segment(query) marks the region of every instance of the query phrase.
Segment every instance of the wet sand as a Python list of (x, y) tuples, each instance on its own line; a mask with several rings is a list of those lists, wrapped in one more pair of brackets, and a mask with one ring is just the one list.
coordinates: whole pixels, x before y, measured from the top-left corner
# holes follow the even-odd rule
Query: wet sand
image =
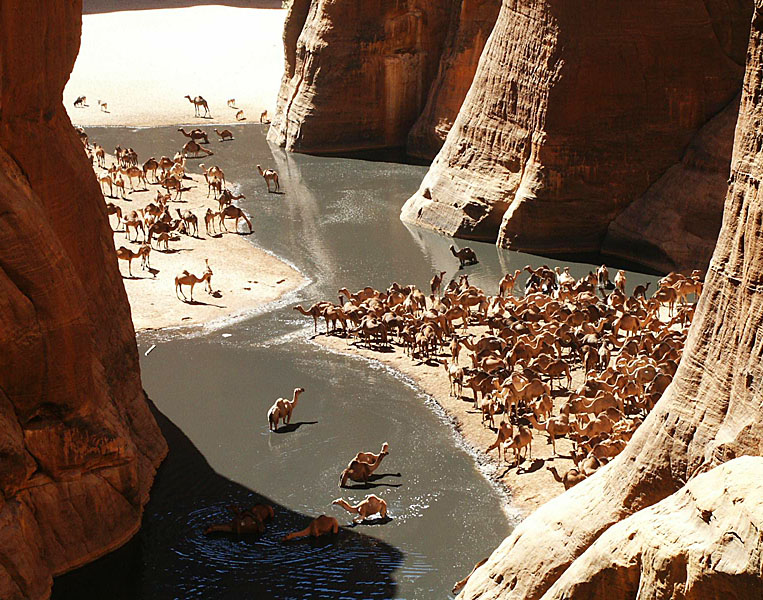
[[(212, 125), (222, 123), (235, 123), (238, 110), (243, 110), (246, 122), (259, 122), (260, 114), (266, 109), (273, 115), (283, 67), (282, 34), (286, 11), (279, 8), (248, 8), (216, 5), (182, 6), (183, 2), (156, 2), (154, 10), (129, 10), (134, 7), (145, 8), (146, 3), (116, 0), (99, 0), (90, 7), (92, 14), (84, 14), (80, 52), (64, 93), (64, 104), (74, 124), (85, 126), (153, 126), (175, 124)], [(201, 96), (208, 102), (212, 118), (194, 117), (194, 107), (184, 95)], [(72, 102), (84, 94), (88, 107), (75, 108)], [(106, 101), (108, 113), (100, 109), (97, 100)], [(235, 109), (228, 107), (228, 99), (236, 99)], [(271, 3), (254, 2), (249, 5), (271, 6)]]
[[(132, 260), (130, 277), (127, 261), (118, 260), (131, 307), (133, 322), (136, 331), (181, 326), (194, 326), (246, 314), (256, 308), (273, 301), (303, 285), (307, 281), (297, 270), (252, 244), (248, 239), (248, 228), (242, 220), (236, 233), (234, 220), (226, 220), (227, 232), (220, 228), (216, 218), (213, 225), (219, 232), (206, 233), (204, 219), (207, 208), (218, 210), (218, 202), (207, 195), (207, 184), (202, 175), (189, 174), (184, 181), (185, 188), (180, 201), (170, 201), (172, 216), (177, 218), (177, 210), (189, 210), (197, 216), (199, 223), (198, 236), (174, 233), (167, 250), (153, 240), (149, 270), (142, 269), (140, 259)], [(158, 184), (138, 185), (136, 191), (131, 192), (127, 192), (125, 199), (107, 197), (106, 201), (119, 205), (125, 216), (131, 211), (136, 211), (155, 201), (157, 191), (165, 192)], [(212, 281), (213, 296), (208, 293), (204, 283), (196, 284), (193, 291), (193, 302), (180, 300), (175, 290), (175, 277), (186, 270), (200, 277), (206, 269), (205, 258), (213, 272)], [(144, 237), (131, 228), (132, 241), (128, 240), (123, 224), (117, 224), (117, 216), (111, 215), (110, 220), (114, 233), (114, 248), (126, 247), (135, 252), (141, 247)], [(190, 296), (189, 287), (182, 286), (182, 295)], [(257, 227), (255, 218), (248, 215), (253, 227)]]

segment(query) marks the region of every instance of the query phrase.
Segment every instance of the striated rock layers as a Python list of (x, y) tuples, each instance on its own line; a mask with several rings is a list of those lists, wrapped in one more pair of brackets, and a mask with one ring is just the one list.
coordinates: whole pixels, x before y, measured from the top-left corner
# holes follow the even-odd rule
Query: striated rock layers
[(137, 530), (155, 471), (167, 447), (146, 405), (129, 307), (117, 266), (104, 203), (81, 144), (61, 104), (62, 92), (78, 52), (81, 23), (81, 1), (55, 2), (0, 0), (0, 349), (0, 599), (47, 598), (53, 576), (79, 566), (124, 543)]
[(549, 598), (583, 599), (613, 597), (667, 599), (724, 597), (760, 599), (763, 589), (760, 488), (762, 469), (760, 459), (732, 460), (745, 456), (763, 456), (763, 411), (760, 404), (763, 381), (763, 293), (763, 199), (759, 193), (763, 164), (763, 0), (756, 0), (746, 71), (733, 151), (731, 182), (726, 198), (722, 228), (679, 369), (673, 382), (624, 451), (607, 467), (537, 510), (520, 524), (469, 581), (461, 596), (470, 599), (526, 599)]
[(313, 153), (326, 153), (408, 146), (408, 151), (417, 156), (432, 158), (440, 148), (471, 83), (481, 52), (497, 16), (501, 0), (447, 0), (443, 2), (427, 2), (423, 0), (400, 0), (393, 2), (358, 0), (293, 0), (284, 30), (285, 70), (269, 139), (291, 150)]
[[(733, 113), (743, 74), (744, 53), (752, 10), (752, 0), (618, 3), (598, 1), (581, 6), (555, 0), (506, 0), (484, 51), (471, 88), (446, 141), (417, 192), (402, 209), (403, 220), (465, 238), (493, 241), (504, 247), (545, 254), (609, 253), (658, 269), (693, 266), (708, 261), (720, 223), (719, 191), (726, 188), (733, 135)], [(632, 247), (629, 242), (642, 236), (649, 240)], [(696, 223), (710, 215), (707, 225)]]

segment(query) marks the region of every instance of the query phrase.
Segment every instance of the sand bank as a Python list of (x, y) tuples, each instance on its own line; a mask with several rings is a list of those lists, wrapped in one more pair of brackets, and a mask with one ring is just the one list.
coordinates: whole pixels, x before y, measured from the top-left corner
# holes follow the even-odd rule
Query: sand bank
[[(85, 126), (155, 126), (175, 124), (195, 124), (206, 125), (235, 122), (238, 110), (242, 110), (248, 122), (259, 121), (260, 113), (266, 109), (273, 114), (283, 66), (282, 34), (286, 11), (281, 9), (247, 8), (214, 5), (150, 10), (123, 10), (133, 3), (101, 0), (95, 8), (106, 11), (111, 4), (116, 11), (83, 15), (83, 26), (80, 52), (64, 93), (64, 104), (74, 124)], [(208, 101), (213, 119), (194, 117), (194, 108), (184, 95), (201, 96)], [(88, 107), (73, 108), (74, 99), (86, 95)], [(106, 101), (109, 113), (100, 110), (97, 100)], [(227, 99), (235, 99), (237, 109), (227, 107)]]

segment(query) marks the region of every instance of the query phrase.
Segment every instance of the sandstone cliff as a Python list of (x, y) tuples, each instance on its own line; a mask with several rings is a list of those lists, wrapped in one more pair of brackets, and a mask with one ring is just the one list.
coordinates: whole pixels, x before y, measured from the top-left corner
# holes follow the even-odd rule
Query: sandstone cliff
[(83, 564), (124, 543), (137, 530), (155, 471), (167, 448), (146, 403), (140, 377), (137, 350), (127, 300), (117, 266), (104, 203), (81, 144), (61, 104), (62, 92), (78, 51), (82, 9), (80, 1), (56, 2), (0, 0), (0, 349), (0, 599), (47, 598), (53, 576)]
[[(691, 224), (711, 213), (715, 228), (721, 219), (715, 203), (703, 204), (727, 179), (733, 119), (713, 118), (731, 105), (739, 92), (752, 3), (748, 0), (733, 2), (589, 2), (584, 9), (558, 0), (517, 0), (503, 3), (498, 20), (482, 56), (474, 81), (455, 123), (418, 192), (403, 206), (402, 219), (456, 236), (496, 242), (504, 247), (545, 254), (611, 253), (658, 268), (683, 267), (707, 261), (717, 229), (693, 230)], [(640, 260), (642, 245), (631, 251), (626, 243), (635, 237), (648, 237), (653, 247), (649, 260)], [(642, 199), (639, 221), (625, 217), (610, 229), (610, 224), (630, 205)], [(657, 225), (656, 204), (671, 214), (682, 213), (688, 197), (690, 213)], [(677, 171), (694, 176), (682, 180), (680, 198), (673, 197)], [(670, 242), (683, 236), (688, 250)], [(701, 131), (707, 124), (713, 134)]]
[[(746, 486), (751, 480), (741, 473), (748, 470), (760, 485), (760, 460), (718, 466), (743, 455), (762, 456), (763, 418), (760, 401), (763, 378), (763, 336), (758, 335), (763, 323), (760, 283), (763, 278), (763, 201), (758, 193), (763, 172), (760, 156), (763, 140), (763, 0), (756, 0), (746, 71), (733, 152), (731, 182), (726, 198), (722, 228), (679, 369), (673, 382), (624, 451), (603, 470), (537, 510), (511, 534), (469, 581), (461, 596), (470, 599), (602, 598), (610, 596), (600, 590), (633, 590), (637, 581), (639, 598), (697, 598), (712, 597), (761, 598), (761, 565), (760, 491)], [(678, 539), (681, 524), (669, 522), (691, 513), (694, 503), (705, 526), (691, 520), (707, 534), (700, 545), (689, 548), (692, 538)], [(707, 488), (717, 485), (728, 488), (713, 495)], [(681, 576), (688, 565), (701, 571)], [(706, 479), (698, 475), (711, 470)]]
[(497, 15), (500, 0), (449, 0), (435, 3), (418, 0), (387, 2), (360, 0), (336, 0), (329, 2), (314, 0), (293, 0), (284, 29), (285, 69), (269, 139), (291, 150), (313, 153), (326, 153), (408, 146), (414, 155), (430, 158), (437, 152), (465, 96), (475, 71), (480, 54)]

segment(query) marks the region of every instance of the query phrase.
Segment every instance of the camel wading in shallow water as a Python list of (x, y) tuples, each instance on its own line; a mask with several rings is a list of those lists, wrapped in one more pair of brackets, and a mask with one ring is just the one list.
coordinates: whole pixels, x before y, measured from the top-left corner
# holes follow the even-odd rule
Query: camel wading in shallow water
[(231, 205), (224, 207), (220, 212), (220, 226), (227, 232), (228, 230), (224, 222), (225, 218), (235, 219), (235, 230), (238, 234), (238, 225), (240, 219), (244, 219), (249, 228), (249, 233), (253, 232), (252, 224), (241, 208)]
[(348, 479), (357, 482), (367, 483), (370, 477), (380, 465), (383, 459), (387, 456), (388, 452), (383, 452), (378, 455), (376, 459), (370, 463), (352, 460), (346, 469), (341, 473), (340, 480), (340, 487), (344, 487)]
[(465, 247), (459, 250), (456, 250), (455, 246), (451, 245), (450, 248), (451, 253), (460, 260), (460, 268), (463, 268), (464, 266), (476, 264), (479, 262), (473, 250), (469, 247)]
[(323, 315), (323, 310), (328, 303), (326, 302), (320, 302), (312, 305), (309, 309), (305, 309), (300, 305), (294, 306), (293, 309), (301, 313), (306, 316), (311, 316), (314, 321), (314, 333), (317, 334), (317, 326), (318, 318)]
[(260, 175), (265, 179), (269, 194), (271, 193), (270, 184), (272, 180), (274, 187), (273, 192), (276, 192), (280, 190), (280, 187), (278, 175), (276, 171), (272, 169), (267, 169), (263, 171), (262, 167), (258, 164), (256, 167)]
[(194, 157), (198, 157), (199, 153), (204, 153), (207, 155), (212, 155), (213, 152), (203, 147), (199, 144), (193, 140), (189, 140), (183, 147), (182, 152), (183, 157), (188, 157), (189, 154), (193, 154)]
[(279, 425), (279, 420), (285, 424), (289, 424), (293, 411), (297, 404), (300, 395), (305, 392), (304, 388), (295, 388), (293, 391), (293, 398), (290, 400), (283, 398), (278, 398), (271, 407), (268, 412), (268, 419), (269, 429), (273, 431), (277, 430)]
[(331, 503), (337, 505), (343, 508), (347, 511), (356, 515), (353, 519), (354, 524), (364, 521), (374, 514), (379, 514), (382, 519), (387, 518), (387, 502), (373, 494), (369, 494), (364, 500), (353, 506), (342, 498), (338, 498)]
[(226, 129), (222, 130), (224, 131), (219, 131), (219, 130), (215, 128), (214, 130), (217, 135), (221, 138), (220, 141), (233, 140), (234, 138), (233, 134), (230, 130)]
[(211, 280), (213, 273), (208, 263), (208, 259), (205, 259), (206, 267), (204, 274), (200, 277), (198, 277), (190, 273), (185, 269), (181, 275), (176, 276), (175, 281), (176, 296), (179, 300), (178, 291), (183, 296), (181, 300), (188, 301), (182, 290), (182, 286), (185, 285), (190, 286), (190, 301), (193, 302), (193, 298), (192, 295), (194, 286), (198, 283), (206, 282), (207, 293), (212, 295)]
[(183, 127), (177, 129), (186, 137), (190, 138), (195, 141), (198, 140), (203, 140), (203, 143), (208, 144), (209, 142), (208, 138), (207, 133), (199, 128), (194, 129), (187, 133)]
[(329, 534), (337, 534), (339, 530), (339, 525), (336, 518), (324, 515), (321, 515), (313, 520), (305, 529), (288, 534), (282, 538), (283, 542), (298, 538), (310, 536), (317, 537)]
[(268, 505), (256, 505), (249, 509), (243, 509), (233, 506), (228, 508), (235, 514), (229, 523), (216, 524), (210, 526), (205, 530), (205, 534), (222, 533), (232, 533), (237, 535), (248, 534), (258, 534), (264, 532), (264, 524), (266, 520), (274, 517), (274, 510), (272, 506)]
[(189, 95), (183, 96), (188, 99), (194, 106), (195, 115), (193, 116), (199, 117), (203, 117), (200, 113), (200, 108), (204, 108), (205, 112), (204, 117), (209, 116), (209, 118), (212, 118), (208, 105), (207, 101), (203, 97), (199, 96), (193, 98)]
[(371, 452), (360, 452), (355, 456), (354, 460), (361, 462), (365, 462), (370, 464), (375, 462), (375, 461), (379, 460), (379, 456), (383, 454), (385, 455), (389, 453), (389, 444), (385, 441), (382, 446), (379, 454), (375, 454)]

